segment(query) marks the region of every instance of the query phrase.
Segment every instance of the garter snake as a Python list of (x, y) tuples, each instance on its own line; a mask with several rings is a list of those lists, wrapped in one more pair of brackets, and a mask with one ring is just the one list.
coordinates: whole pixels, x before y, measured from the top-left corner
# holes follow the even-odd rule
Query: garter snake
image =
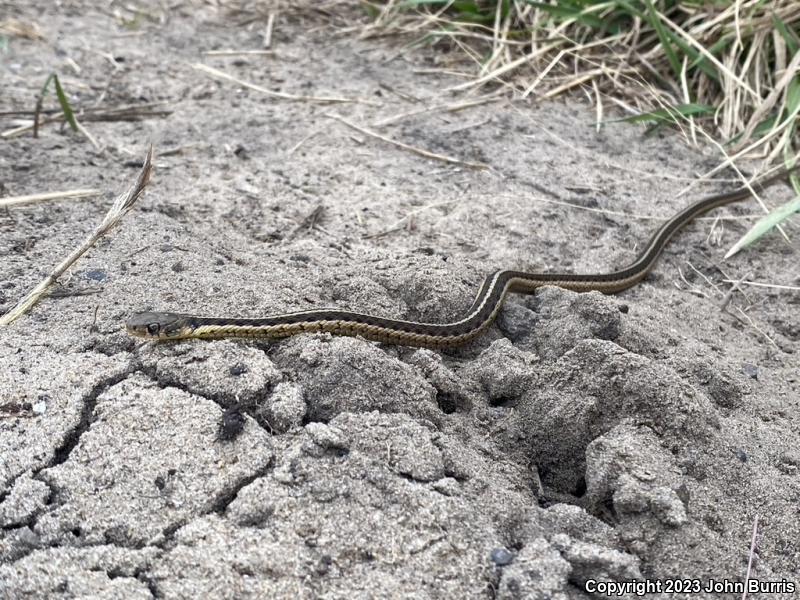
[(796, 166), (731, 192), (706, 197), (686, 207), (667, 221), (654, 233), (645, 247), (631, 264), (613, 272), (593, 274), (553, 273), (533, 273), (510, 270), (496, 271), (485, 278), (469, 311), (463, 318), (449, 323), (427, 323), (401, 320), (336, 309), (315, 309), (258, 318), (203, 317), (186, 314), (162, 312), (143, 312), (132, 315), (126, 323), (128, 334), (149, 339), (219, 338), (240, 337), (277, 339), (307, 332), (328, 332), (335, 335), (361, 336), (371, 340), (410, 346), (441, 348), (465, 344), (481, 334), (495, 319), (508, 293), (532, 293), (541, 286), (551, 285), (579, 292), (596, 291), (607, 293), (615, 293), (634, 286), (649, 273), (668, 241), (685, 225), (697, 217), (715, 208), (750, 197), (752, 189), (760, 190), (785, 179), (800, 166)]

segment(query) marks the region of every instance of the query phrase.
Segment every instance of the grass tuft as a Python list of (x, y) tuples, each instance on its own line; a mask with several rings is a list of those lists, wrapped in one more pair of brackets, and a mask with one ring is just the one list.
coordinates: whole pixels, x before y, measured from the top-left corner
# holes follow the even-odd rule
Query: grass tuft
[[(524, 98), (530, 95), (541, 100), (581, 90), (596, 103), (599, 129), (604, 105), (613, 104), (630, 114), (620, 121), (651, 124), (650, 132), (670, 123), (678, 126), (690, 144), (704, 139), (717, 147), (724, 161), (712, 173), (728, 165), (735, 167), (739, 159), (759, 159), (767, 166), (778, 161), (791, 168), (796, 163), (800, 112), (800, 3), (793, 0), (485, 0), (387, 0), (383, 2), (367, 2), (376, 18), (363, 35), (395, 33), (416, 36), (416, 42), (447, 46), (456, 61), (473, 60), (476, 77), (451, 89), (455, 91), (473, 91), (485, 85), (499, 83)], [(775, 228), (786, 236), (779, 225), (800, 209), (797, 199), (769, 214), (730, 250), (729, 256)], [(791, 178), (796, 191), (800, 194), (797, 178)]]
[(581, 90), (601, 104), (605, 98), (631, 114), (632, 121), (690, 123), (689, 132), (701, 127), (708, 136), (723, 143), (733, 159), (746, 158), (791, 162), (796, 156), (798, 115), (800, 111), (800, 4), (795, 0), (730, 0), (711, 2), (696, 0), (394, 0), (367, 2), (378, 19), (368, 28), (366, 34), (413, 34), (418, 42), (458, 49), (458, 61), (467, 58), (475, 63), (476, 79), (458, 88), (471, 89), (499, 81), (524, 95), (546, 98)]

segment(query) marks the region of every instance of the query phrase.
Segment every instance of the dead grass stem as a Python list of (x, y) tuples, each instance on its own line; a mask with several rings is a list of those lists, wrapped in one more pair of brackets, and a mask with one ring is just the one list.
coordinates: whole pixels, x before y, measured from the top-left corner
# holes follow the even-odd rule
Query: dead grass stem
[(153, 149), (151, 145), (148, 151), (142, 168), (136, 179), (126, 192), (119, 195), (101, 222), (80, 245), (71, 252), (38, 284), (8, 312), (0, 317), (0, 326), (7, 326), (31, 309), (48, 291), (53, 284), (84, 254), (101, 238), (109, 233), (131, 209), (144, 190), (150, 179), (152, 170)]
[(72, 190), (17, 196), (13, 196), (0, 198), (0, 208), (5, 208), (53, 200), (72, 199), (97, 195), (101, 192), (96, 189), (76, 189)]
[(192, 68), (205, 73), (215, 78), (229, 81), (241, 86), (278, 99), (307, 102), (328, 103), (360, 103), (374, 105), (380, 105), (371, 101), (334, 96), (322, 96), (300, 95), (286, 93), (273, 90), (246, 81), (235, 77), (218, 69), (200, 63), (192, 64)]
[(326, 116), (337, 121), (358, 132), (368, 136), (382, 141), (426, 158), (476, 169), (491, 169), (490, 165), (480, 162), (475, 162), (467, 161), (441, 154), (436, 153), (414, 146), (393, 139), (355, 124), (336, 114), (329, 113)]

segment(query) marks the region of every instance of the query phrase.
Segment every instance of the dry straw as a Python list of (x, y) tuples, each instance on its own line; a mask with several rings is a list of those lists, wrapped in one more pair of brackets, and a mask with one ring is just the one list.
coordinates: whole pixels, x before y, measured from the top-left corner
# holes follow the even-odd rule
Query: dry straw
[(9, 207), (55, 200), (83, 198), (96, 195), (100, 193), (98, 189), (76, 189), (64, 191), (51, 192), (29, 195), (5, 197), (0, 199), (0, 209), (11, 208)]
[(789, 162), (796, 156), (798, 115), (800, 110), (800, 4), (795, 0), (734, 0), (729, 3), (679, 3), (662, 0), (515, 0), (442, 2), (438, 0), (405, 0), (373, 3), (374, 21), (365, 28), (364, 36), (394, 34), (414, 35), (414, 42), (454, 48), (460, 51), (441, 55), (442, 61), (475, 62), (475, 78), (452, 89), (465, 91), (500, 82), (522, 95), (543, 99), (581, 89), (599, 105), (612, 103), (637, 114), (633, 117), (658, 125), (687, 119), (687, 138), (694, 141), (697, 128), (702, 128), (712, 138), (726, 143), (732, 156)]
[(144, 190), (150, 179), (152, 172), (153, 149), (151, 145), (148, 151), (142, 168), (137, 178), (127, 191), (118, 197), (101, 222), (81, 244), (76, 248), (58, 265), (32, 290), (23, 298), (5, 315), (0, 316), (0, 326), (8, 325), (31, 309), (48, 291), (53, 284), (84, 254), (101, 238), (109, 233), (131, 209)]

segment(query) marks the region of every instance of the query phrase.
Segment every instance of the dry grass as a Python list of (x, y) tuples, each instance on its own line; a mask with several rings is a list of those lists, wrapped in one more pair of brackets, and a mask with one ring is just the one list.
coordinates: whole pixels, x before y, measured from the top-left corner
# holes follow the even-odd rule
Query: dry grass
[(37, 194), (20, 196), (13, 196), (0, 198), (0, 209), (6, 209), (10, 207), (54, 200), (81, 198), (97, 195), (101, 192), (96, 189), (76, 189), (72, 190), (55, 192), (49, 192)]
[(200, 63), (192, 64), (192, 68), (205, 73), (214, 78), (228, 81), (277, 99), (291, 100), (296, 101), (322, 103), (326, 104), (333, 103), (353, 103), (357, 102), (375, 105), (372, 101), (334, 96), (298, 95), (271, 90), (244, 80), (235, 77), (221, 70)]
[[(747, 186), (747, 180), (738, 166), (742, 160), (760, 160), (762, 173), (777, 162), (791, 168), (796, 163), (800, 114), (800, 4), (795, 0), (722, 0), (714, 3), (695, 0), (365, 0), (373, 21), (361, 31), (362, 36), (404, 35), (415, 43), (444, 48), (439, 61), (441, 69), (462, 70), (465, 61), (473, 63), (473, 76), (450, 90), (473, 95), (488, 85), (506, 90), (517, 97), (545, 100), (569, 93), (582, 93), (594, 103), (599, 131), (608, 105), (628, 115), (621, 120), (650, 123), (653, 130), (665, 125), (677, 126), (690, 145), (711, 144), (719, 152), (720, 162), (704, 179), (729, 166)], [(729, 255), (775, 228), (786, 238), (781, 224), (800, 209), (800, 201), (792, 202), (769, 214), (730, 251)], [(795, 189), (800, 191), (800, 181), (793, 175)]]
[(463, 160), (449, 156), (432, 152), (428, 150), (410, 145), (388, 137), (355, 124), (336, 114), (327, 114), (326, 116), (335, 120), (360, 133), (403, 149), (423, 157), (447, 163), (463, 166), (470, 168), (482, 170), (491, 169), (490, 165), (480, 162), (475, 162)]
[(568, 93), (582, 92), (594, 101), (600, 118), (605, 107), (614, 105), (632, 118), (658, 125), (677, 123), (692, 143), (697, 143), (699, 131), (722, 143), (731, 161), (746, 158), (791, 163), (796, 155), (798, 114), (800, 110), (800, 4), (793, 0), (734, 0), (719, 3), (666, 0), (512, 0), (490, 1), (466, 0), (391, 0), (369, 3), (374, 17), (364, 36), (400, 34), (413, 36), (413, 41), (459, 50), (442, 55), (458, 61), (469, 60), (474, 64), (474, 79), (453, 88), (460, 91), (475, 90), (488, 84), (506, 86), (521, 96), (545, 99)]
[(0, 19), (0, 35), (22, 38), (36, 41), (45, 39), (38, 25), (32, 22), (27, 22), (12, 18)]
[(153, 150), (152, 145), (148, 151), (138, 176), (125, 193), (119, 195), (101, 222), (78, 247), (74, 249), (38, 284), (9, 311), (0, 317), (0, 326), (8, 326), (31, 309), (50, 289), (65, 272), (102, 237), (106, 235), (118, 225), (126, 214), (132, 209), (137, 199), (141, 196), (149, 181), (152, 173)]

